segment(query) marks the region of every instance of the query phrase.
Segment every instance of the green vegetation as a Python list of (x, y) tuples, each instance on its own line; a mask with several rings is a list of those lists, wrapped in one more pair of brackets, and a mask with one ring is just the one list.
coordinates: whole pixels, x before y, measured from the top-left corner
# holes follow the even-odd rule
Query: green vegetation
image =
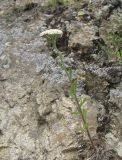
[(103, 50), (108, 57), (108, 59), (116, 59), (116, 61), (121, 59), (122, 57), (122, 39), (119, 35), (112, 32), (110, 32), (107, 37), (107, 41), (110, 43), (108, 44), (107, 45), (102, 47)]
[(122, 59), (122, 19), (120, 15), (120, 18), (117, 19), (116, 17), (113, 17), (112, 23), (106, 27), (106, 37), (104, 39), (106, 45), (104, 46), (102, 46), (102, 48), (105, 54), (107, 55), (109, 61), (110, 60), (117, 61)]
[[(28, 0), (23, 4), (25, 5), (18, 6), (16, 5), (16, 1), (14, 1), (13, 6), (13, 7), (8, 10), (5, 11), (0, 13), (0, 18), (6, 21), (7, 22), (11, 22), (15, 20), (16, 17), (17, 19), (17, 16), (23, 15), (21, 14), (25, 11), (32, 10), (34, 8), (38, 7), (38, 4), (33, 2), (32, 0)], [(36, 8), (35, 10), (35, 14), (38, 14)]]
[(61, 52), (57, 49), (56, 42), (58, 38), (62, 36), (62, 31), (58, 30), (52, 30), (54, 29), (50, 30), (49, 30), (41, 33), (41, 36), (46, 38), (48, 41), (49, 42), (50, 40), (50, 44), (52, 44), (54, 51), (57, 56), (59, 56), (60, 62), (59, 64), (61, 68), (66, 74), (68, 78), (70, 84), (69, 93), (70, 97), (74, 100), (77, 107), (77, 112), (73, 113), (74, 114), (80, 116), (81, 120), (81, 124), (84, 124), (82, 125), (81, 125), (80, 129), (81, 131), (85, 131), (86, 132), (89, 139), (94, 150), (96, 151), (96, 148), (93, 141), (89, 130), (89, 126), (87, 120), (87, 111), (83, 106), (86, 100), (84, 99), (79, 98), (77, 95), (77, 78), (74, 78), (73, 76), (73, 72), (72, 68), (68, 67), (67, 68), (64, 62), (64, 58), (62, 52)]
[(72, 0), (48, 0), (47, 5), (47, 7), (51, 8), (52, 10), (56, 9), (56, 7), (60, 5), (65, 6), (67, 6), (70, 2), (71, 4)]
[(18, 6), (16, 5), (16, 1), (14, 1), (13, 6), (13, 10), (14, 12), (18, 12), (27, 11), (32, 9), (38, 6), (39, 5), (32, 0), (26, 0), (23, 6)]
[(116, 55), (117, 58), (122, 58), (122, 36), (121, 38), (118, 34), (112, 33), (111, 32), (109, 38), (108, 36), (110, 43), (111, 41), (111, 48), (109, 49), (113, 49), (113, 53), (111, 50), (111, 53)]
[(58, 50), (57, 53), (59, 55), (60, 61), (60, 65), (62, 69), (63, 70), (64, 70), (68, 78), (70, 83), (69, 94), (71, 98), (75, 101), (77, 108), (78, 112), (74, 112), (73, 114), (74, 114), (81, 117), (82, 122), (80, 123), (83, 124), (80, 128), (80, 131), (84, 131), (86, 132), (89, 139), (91, 143), (93, 148), (94, 148), (95, 151), (96, 149), (96, 148), (94, 144), (89, 130), (89, 126), (87, 120), (87, 111), (84, 107), (84, 103), (87, 101), (84, 99), (80, 99), (77, 95), (77, 79), (75, 78), (73, 78), (73, 72), (71, 68), (67, 68), (64, 63), (63, 56)]

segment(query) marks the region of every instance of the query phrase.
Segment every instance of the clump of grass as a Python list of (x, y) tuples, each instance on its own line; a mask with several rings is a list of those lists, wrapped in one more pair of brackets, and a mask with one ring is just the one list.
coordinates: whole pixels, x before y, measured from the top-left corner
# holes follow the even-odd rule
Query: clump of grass
[(122, 37), (119, 36), (119, 34), (113, 32), (109, 32), (109, 34), (107, 36), (107, 40), (109, 43), (104, 46), (102, 46), (102, 48), (105, 54), (107, 55), (109, 61), (111, 59), (118, 61), (116, 60), (121, 60), (122, 58)]
[(77, 78), (74, 78), (73, 76), (73, 72), (72, 68), (66, 66), (64, 62), (64, 58), (62, 52), (59, 51), (56, 44), (57, 39), (62, 36), (63, 32), (59, 30), (55, 29), (52, 29), (41, 33), (40, 35), (48, 40), (49, 43), (52, 44), (54, 51), (57, 56), (59, 56), (60, 62), (59, 64), (61, 68), (65, 73), (68, 78), (70, 84), (69, 93), (70, 97), (74, 100), (77, 107), (77, 112), (73, 113), (74, 114), (80, 116), (81, 120), (81, 123), (84, 125), (81, 125), (81, 130), (85, 131), (89, 139), (94, 150), (95, 151), (96, 151), (96, 147), (95, 146), (92, 138), (90, 133), (89, 126), (87, 120), (87, 111), (83, 106), (86, 101), (85, 99), (80, 99), (77, 95)]
[(111, 51), (114, 55), (115, 53), (116, 58), (122, 58), (122, 37), (120, 37), (120, 35), (116, 33), (112, 32), (110, 32), (109, 35), (108, 39), (111, 43), (110, 49), (113, 51)]
[(54, 10), (59, 6), (66, 6), (70, 3), (71, 3), (72, 0), (48, 0), (47, 4), (47, 8), (51, 8), (49, 9)]
[(118, 17), (118, 20), (115, 16), (112, 21), (112, 23), (107, 27), (109, 28), (106, 32), (106, 37), (104, 38), (105, 40), (105, 45), (103, 46), (102, 47), (103, 50), (106, 55), (107, 55), (108, 59), (108, 60), (117, 61), (122, 59), (122, 21), (121, 17), (122, 16)]
[(26, 11), (31, 10), (39, 5), (37, 4), (39, 3), (36, 3), (32, 0), (26, 0), (24, 4), (24, 6), (17, 7), (16, 2), (16, 0), (14, 0), (13, 3), (13, 11), (15, 12), (22, 11)]

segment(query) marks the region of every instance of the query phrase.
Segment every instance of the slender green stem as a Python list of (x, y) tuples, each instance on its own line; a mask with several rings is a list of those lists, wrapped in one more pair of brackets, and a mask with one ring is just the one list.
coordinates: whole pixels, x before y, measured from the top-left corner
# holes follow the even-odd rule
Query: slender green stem
[(68, 72), (64, 64), (64, 62), (62, 58), (62, 52), (59, 51), (56, 44), (56, 39), (54, 37), (53, 42), (53, 48), (55, 49), (54, 52), (55, 50), (55, 54), (56, 52), (59, 57), (61, 61), (61, 65), (62, 65), (64, 71), (65, 71), (68, 78), (71, 83), (71, 80)]
[[(96, 150), (96, 148), (92, 139), (89, 129), (86, 124), (87, 124), (87, 123), (82, 110), (77, 96), (75, 92), (74, 94), (74, 99), (76, 103), (78, 112), (80, 113), (81, 117), (81, 119), (85, 127), (85, 129), (89, 139), (94, 150), (95, 152)], [(62, 52), (60, 52), (57, 48), (56, 44), (56, 40), (55, 38), (53, 42), (53, 46), (55, 50), (55, 51), (58, 55), (61, 61), (62, 68), (65, 72), (69, 80), (70, 84), (72, 84), (72, 80), (66, 67), (63, 60), (62, 56)]]
[[(74, 95), (74, 99), (76, 103), (78, 112), (80, 113), (82, 120), (85, 126), (86, 126), (87, 123), (85, 117), (84, 119), (84, 114), (83, 113), (80, 105), (76, 94)], [(96, 151), (96, 148), (93, 141), (88, 127), (85, 127), (87, 134), (91, 143), (94, 150)]]

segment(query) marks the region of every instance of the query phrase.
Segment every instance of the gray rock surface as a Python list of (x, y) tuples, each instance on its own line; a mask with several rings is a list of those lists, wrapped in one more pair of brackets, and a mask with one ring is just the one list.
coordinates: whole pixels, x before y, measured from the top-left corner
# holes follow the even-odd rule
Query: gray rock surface
[(110, 99), (109, 101), (114, 104), (114, 106), (118, 107), (117, 108), (117, 111), (113, 113), (112, 123), (113, 122), (111, 125), (113, 129), (112, 128), (112, 132), (107, 134), (106, 137), (107, 141), (106, 142), (108, 146), (109, 147), (110, 147), (116, 151), (117, 151), (118, 154), (121, 158), (122, 156), (122, 83), (119, 84), (121, 85), (118, 85), (115, 89), (111, 89), (110, 92)]
[[(8, 16), (3, 12), (9, 11), (10, 1), (6, 0), (0, 2), (0, 56), (0, 160), (77, 160), (81, 159), (79, 156), (79, 151), (84, 151), (84, 139), (87, 143), (88, 137), (83, 133), (79, 133), (78, 129), (82, 125), (79, 117), (73, 115), (72, 113), (77, 111), (76, 105), (70, 98), (65, 96), (65, 91), (67, 91), (69, 86), (68, 80), (64, 72), (62, 71), (57, 63), (58, 59), (53, 58), (52, 53), (47, 46), (45, 40), (39, 37), (39, 33), (47, 29), (46, 21), (47, 15), (40, 13), (38, 19), (34, 19), (34, 15), (29, 11), (22, 14), (15, 18), (14, 15)], [(121, 67), (101, 67), (96, 64), (89, 63), (82, 66), (80, 62), (76, 61), (70, 56), (64, 58), (66, 65), (74, 67), (75, 66), (74, 76), (81, 75), (78, 81), (78, 95), (87, 100), (84, 107), (88, 109), (88, 114), (87, 119), (89, 123), (92, 137), (96, 140), (98, 139), (96, 131), (98, 126), (98, 114), (100, 114), (103, 118), (106, 113), (105, 107), (101, 99), (107, 99), (106, 95), (110, 96), (109, 103), (115, 103), (118, 109), (115, 113), (115, 117), (118, 117), (117, 123), (115, 118), (115, 125), (120, 123), (119, 129), (113, 126), (112, 131), (106, 135), (106, 146), (115, 150), (120, 157), (121, 155), (122, 144), (121, 139), (121, 125), (122, 120), (121, 113), (121, 86), (119, 85), (114, 89), (112, 88), (108, 90), (109, 83), (113, 85), (119, 83), (121, 80)], [(71, 48), (75, 45), (80, 44), (79, 52), (77, 54), (89, 55), (89, 50), (93, 49), (93, 40), (99, 38), (95, 35), (98, 30), (98, 28), (91, 23), (85, 24), (87, 23), (74, 20), (70, 23), (71, 18), (64, 12), (62, 24), (64, 21), (68, 30), (71, 34), (69, 40), (69, 45)], [(85, 89), (86, 79), (82, 77), (82, 73), (86, 73), (89, 72), (95, 77), (96, 75), (98, 81), (88, 93), (88, 96)], [(100, 18), (103, 13), (108, 11), (110, 5), (117, 5), (119, 1), (109, 1), (113, 4), (102, 4), (102, 0), (94, 1), (90, 1), (97, 6), (98, 4), (103, 5), (102, 9), (98, 8), (102, 11)], [(86, 148), (85, 156), (85, 160), (88, 160), (87, 155), (88, 150)], [(17, 3), (18, 7), (23, 2), (18, 0)], [(97, 95), (94, 99), (93, 93)], [(74, 52), (74, 57), (78, 58)], [(119, 135), (114, 131), (119, 131)], [(115, 144), (115, 148), (113, 148), (113, 144)], [(83, 30), (80, 32), (80, 27)], [(74, 11), (73, 13), (73, 19), (74, 17)], [(101, 80), (103, 77), (104, 81)]]

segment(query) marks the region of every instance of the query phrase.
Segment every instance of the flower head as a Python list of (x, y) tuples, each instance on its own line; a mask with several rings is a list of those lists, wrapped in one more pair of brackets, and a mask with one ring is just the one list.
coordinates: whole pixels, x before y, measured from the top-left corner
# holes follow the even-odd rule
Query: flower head
[(48, 36), (56, 36), (58, 39), (58, 37), (62, 37), (63, 33), (61, 30), (55, 29), (50, 29), (48, 30), (47, 30), (41, 33), (40, 35), (41, 37), (45, 37), (46, 38)]
[(46, 38), (48, 42), (48, 44), (54, 48), (54, 50), (58, 50), (56, 44), (58, 38), (62, 37), (63, 33), (61, 30), (55, 29), (51, 29), (47, 30), (41, 33), (40, 36)]

